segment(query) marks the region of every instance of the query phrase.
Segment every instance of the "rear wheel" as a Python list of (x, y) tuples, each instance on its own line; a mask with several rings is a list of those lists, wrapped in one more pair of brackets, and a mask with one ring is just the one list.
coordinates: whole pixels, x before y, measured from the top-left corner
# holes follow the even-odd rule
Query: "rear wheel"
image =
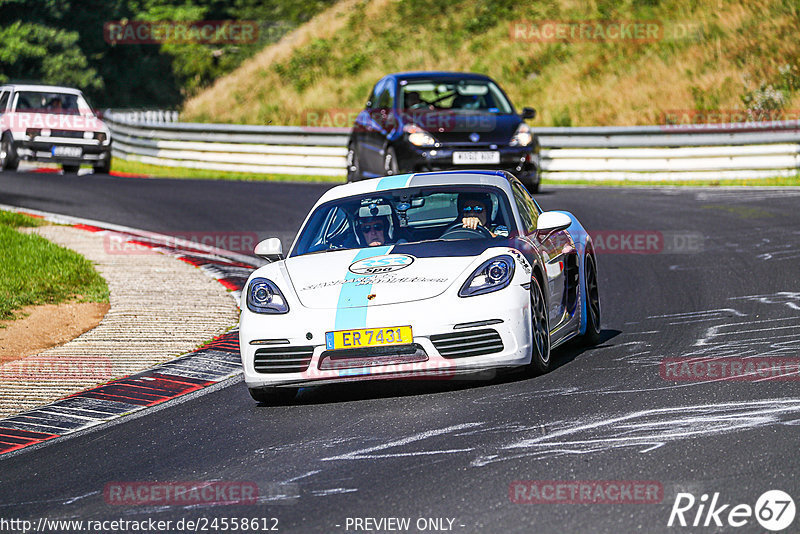
[(0, 170), (17, 170), (19, 163), (19, 159), (13, 144), (13, 140), (10, 134), (6, 133), (0, 141)]
[(62, 164), (62, 168), (64, 173), (67, 174), (74, 174), (78, 172), (80, 168), (80, 165), (74, 165)]
[(583, 340), (586, 345), (595, 345), (600, 341), (601, 322), (600, 306), (595, 259), (592, 255), (587, 255), (585, 261), (584, 278), (585, 276), (585, 291), (587, 319), (586, 327), (586, 331), (583, 336)]
[(355, 143), (351, 143), (348, 148), (346, 159), (347, 171), (347, 182), (352, 182), (359, 181), (363, 179), (361, 172), (360, 163)]
[(297, 393), (297, 388), (249, 388), (249, 392), (253, 400), (261, 404), (278, 404), (287, 403), (294, 399)]
[(530, 298), (531, 302), (531, 320), (532, 350), (530, 366), (530, 371), (534, 374), (543, 374), (549, 371), (551, 362), (550, 353), (550, 344), (549, 321), (546, 302), (538, 281), (534, 276), (531, 280)]

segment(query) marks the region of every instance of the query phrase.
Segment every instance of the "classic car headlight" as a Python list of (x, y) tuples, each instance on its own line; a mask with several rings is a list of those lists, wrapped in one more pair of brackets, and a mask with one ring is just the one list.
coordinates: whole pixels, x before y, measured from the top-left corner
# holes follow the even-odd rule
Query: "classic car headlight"
[(256, 313), (273, 314), (283, 314), (288, 312), (289, 308), (285, 298), (276, 285), (271, 281), (265, 278), (254, 278), (250, 283), (246, 296), (248, 309)]
[(515, 263), (512, 257), (507, 255), (503, 255), (489, 260), (485, 262), (475, 270), (458, 292), (460, 297), (467, 297), (496, 291), (504, 288), (508, 286), (514, 274)]
[(406, 124), (402, 130), (408, 135), (409, 142), (416, 146), (435, 146), (437, 143), (433, 136), (425, 130), (414, 124)]
[(511, 146), (527, 146), (531, 144), (533, 139), (533, 135), (530, 128), (527, 124), (523, 122), (519, 126), (516, 131), (509, 144)]

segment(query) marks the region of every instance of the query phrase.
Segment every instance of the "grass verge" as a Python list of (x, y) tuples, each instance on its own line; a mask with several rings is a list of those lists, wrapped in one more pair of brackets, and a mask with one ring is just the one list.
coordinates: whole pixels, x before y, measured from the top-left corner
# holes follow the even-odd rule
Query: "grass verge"
[(339, 177), (310, 175), (265, 174), (193, 169), (189, 168), (160, 166), (115, 158), (112, 161), (112, 171), (158, 177), (204, 179), (248, 181), (279, 181), (312, 182), (344, 183), (344, 176)]
[[(322, 182), (331, 183), (345, 183), (344, 177), (338, 177), (303, 175), (283, 175), (242, 173), (179, 168), (152, 165), (131, 161), (114, 158), (112, 166), (113, 171), (157, 177), (231, 180), (266, 181)], [(549, 180), (545, 177), (542, 182), (544, 187), (551, 185), (583, 185), (625, 187), (686, 186), (800, 186), (800, 174), (792, 177), (782, 177), (747, 179), (662, 181), (639, 180)]]
[(19, 233), (16, 228), (43, 225), (42, 221), (17, 213), (0, 211), (0, 246), (3, 250), (0, 260), (0, 320), (16, 319), (18, 310), (26, 306), (46, 303), (53, 304), (75, 299), (87, 302), (109, 302), (109, 292), (106, 282), (97, 272), (90, 261), (74, 251), (56, 245), (39, 236)]

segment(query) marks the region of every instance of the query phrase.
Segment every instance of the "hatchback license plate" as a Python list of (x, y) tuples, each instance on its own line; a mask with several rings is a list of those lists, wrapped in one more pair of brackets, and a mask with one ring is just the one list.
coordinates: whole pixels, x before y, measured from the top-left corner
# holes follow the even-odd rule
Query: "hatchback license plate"
[(500, 152), (496, 151), (472, 151), (470, 152), (453, 152), (453, 164), (500, 164)]

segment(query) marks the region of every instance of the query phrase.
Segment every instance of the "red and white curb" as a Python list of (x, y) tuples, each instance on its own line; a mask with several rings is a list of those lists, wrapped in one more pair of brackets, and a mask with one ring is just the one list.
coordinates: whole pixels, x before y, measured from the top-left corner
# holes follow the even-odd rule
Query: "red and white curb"
[[(0, 456), (91, 428), (134, 413), (142, 411), (225, 381), (242, 374), (238, 343), (238, 330), (233, 329), (198, 349), (150, 369), (85, 390), (41, 407), (0, 420)], [(260, 264), (260, 260), (233, 252), (173, 238), (165, 235), (102, 222), (0, 204), (0, 209), (17, 212), (91, 232), (105, 232), (117, 239), (135, 246), (142, 246), (170, 255), (197, 267), (229, 289), (238, 306), (242, 288), (251, 272)]]

